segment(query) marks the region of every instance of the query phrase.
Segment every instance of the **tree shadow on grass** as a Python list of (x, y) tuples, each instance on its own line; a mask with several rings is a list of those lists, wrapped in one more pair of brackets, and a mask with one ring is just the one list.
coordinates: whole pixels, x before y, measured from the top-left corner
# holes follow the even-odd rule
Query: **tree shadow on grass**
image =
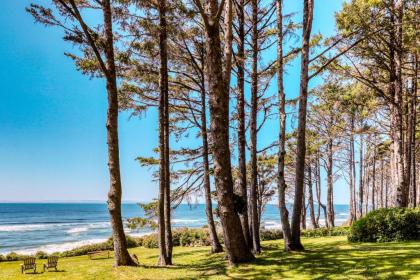
[[(299, 276), (305, 276), (311, 279), (349, 279), (353, 278), (370, 279), (412, 279), (420, 275), (420, 265), (409, 265), (420, 256), (420, 244), (410, 244), (406, 247), (400, 244), (392, 244), (388, 246), (373, 244), (364, 244), (350, 245), (345, 241), (339, 241), (337, 242), (330, 242), (323, 244), (309, 244), (306, 251), (286, 253), (276, 246), (265, 246), (263, 255), (256, 260), (253, 266), (240, 268), (236, 271), (244, 278), (262, 279), (275, 278), (287, 279), (285, 272), (293, 271), (294, 275)], [(397, 273), (404, 270), (404, 274)]]
[[(257, 257), (255, 261), (249, 264), (243, 264), (233, 267), (229, 266), (224, 253), (216, 254), (210, 254), (207, 248), (192, 251), (174, 252), (174, 265), (165, 267), (164, 269), (190, 271), (195, 273), (190, 276), (182, 279), (205, 279), (217, 276), (223, 276), (229, 279), (293, 279), (303, 277), (310, 279), (403, 279), (414, 279), (420, 275), (420, 265), (414, 263), (420, 256), (420, 242), (375, 244), (377, 243), (367, 243), (352, 244), (344, 240), (327, 240), (323, 239), (321, 243), (310, 239), (305, 246), (306, 250), (301, 252), (284, 252), (279, 243), (269, 243), (263, 247), (263, 253)], [(147, 269), (161, 269), (159, 266), (141, 265)], [(194, 255), (193, 259), (187, 258)]]
[[(218, 275), (227, 275), (227, 262), (224, 258), (225, 254), (224, 253), (216, 254), (211, 254), (208, 249), (202, 249), (198, 250), (194, 250), (194, 254), (199, 254), (200, 256), (196, 259), (188, 263), (183, 257), (191, 257), (192, 252), (188, 251), (180, 252), (174, 252), (173, 256), (174, 264), (169, 266), (164, 266), (165, 269), (174, 270), (181, 270), (194, 271), (196, 275), (189, 277), (184, 277), (181, 279), (203, 279)], [(162, 266), (156, 265), (140, 264), (139, 268), (140, 267), (147, 269), (162, 269)], [(148, 260), (153, 259), (157, 259), (158, 255), (154, 256), (154, 255), (147, 258)]]

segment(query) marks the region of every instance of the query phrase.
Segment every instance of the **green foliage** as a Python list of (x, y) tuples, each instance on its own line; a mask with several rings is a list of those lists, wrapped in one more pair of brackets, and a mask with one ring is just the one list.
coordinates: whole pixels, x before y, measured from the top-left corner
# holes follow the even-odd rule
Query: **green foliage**
[(12, 252), (8, 254), (5, 257), (5, 261), (15, 261), (22, 260), (30, 256), (26, 255), (24, 255), (18, 254), (14, 252)]
[(132, 229), (136, 229), (148, 227), (149, 228), (156, 229), (158, 226), (158, 224), (154, 221), (147, 218), (137, 217), (133, 218), (131, 218), (127, 219), (128, 224), (127, 225), (128, 228)]
[(324, 228), (320, 228), (307, 230), (302, 231), (301, 235), (304, 237), (311, 237), (309, 238), (318, 237), (339, 236), (345, 236), (349, 234), (349, 227), (336, 227), (330, 228), (322, 227)]
[[(60, 253), (59, 256), (64, 257), (76, 256), (85, 255), (89, 252), (94, 251), (109, 250), (113, 251), (113, 242), (112, 237), (107, 240), (107, 241), (100, 243), (87, 245), (83, 246), (70, 250)], [(127, 247), (129, 248), (133, 248), (138, 246), (137, 240), (129, 236), (126, 236)]]
[[(327, 228), (323, 227), (325, 228), (310, 229), (302, 231), (301, 236), (304, 237), (313, 238), (318, 237), (339, 236), (344, 236), (348, 235), (349, 231), (349, 227), (341, 227)], [(272, 229), (268, 230), (264, 229), (260, 229), (260, 236), (261, 240), (265, 241), (266, 240), (274, 240), (283, 239), (283, 234), (282, 230), (276, 229)]]
[(158, 248), (158, 235), (156, 234), (149, 234), (151, 235), (147, 235), (137, 238), (139, 246), (142, 246), (146, 248)]
[(47, 259), (49, 255), (45, 252), (41, 251), (37, 251), (35, 255), (35, 258), (40, 259)]
[(355, 222), (352, 226), (348, 238), (349, 242), (386, 242), (395, 241), (416, 240), (420, 240), (420, 208), (390, 208), (388, 209), (380, 209), (369, 213), (364, 217)]
[(273, 240), (283, 239), (283, 234), (282, 230), (278, 230), (278, 229), (273, 230), (261, 229), (260, 232), (260, 238), (262, 241)]
[[(210, 237), (208, 229), (204, 228), (197, 229), (187, 228), (174, 229), (172, 233), (173, 239), (173, 246), (190, 247), (205, 246), (209, 246), (211, 243)], [(158, 248), (158, 234), (150, 234), (137, 238), (137, 243), (141, 246), (148, 248)]]
[(174, 246), (190, 247), (203, 246), (207, 246), (211, 245), (211, 241), (209, 231), (206, 229), (199, 229), (181, 228), (183, 229), (178, 229), (173, 232), (173, 242)]

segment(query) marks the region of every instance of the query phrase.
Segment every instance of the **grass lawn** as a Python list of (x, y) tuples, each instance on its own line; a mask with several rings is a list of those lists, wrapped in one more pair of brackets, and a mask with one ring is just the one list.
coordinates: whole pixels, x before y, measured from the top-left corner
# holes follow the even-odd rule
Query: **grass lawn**
[[(136, 248), (129, 250), (138, 256), (143, 266), (138, 267), (132, 267), (112, 268), (113, 259), (89, 260), (87, 256), (64, 258), (59, 260), (59, 272), (51, 272), (21, 275), (20, 270), (20, 262), (6, 262), (0, 263), (0, 279), (86, 279), (116, 279), (120, 280), (129, 279), (420, 279), (420, 242), (383, 243), (379, 244), (349, 244), (345, 237), (324, 237), (322, 238), (306, 238), (302, 240), (307, 251), (296, 253), (282, 253), (282, 241), (271, 241), (263, 242), (263, 252), (254, 263), (233, 267), (229, 267), (224, 259), (224, 254), (210, 255), (208, 247), (185, 248), (181, 247), (174, 247), (174, 266), (163, 268), (155, 266), (158, 253), (157, 249)], [(40, 271), (45, 260), (37, 260)]]

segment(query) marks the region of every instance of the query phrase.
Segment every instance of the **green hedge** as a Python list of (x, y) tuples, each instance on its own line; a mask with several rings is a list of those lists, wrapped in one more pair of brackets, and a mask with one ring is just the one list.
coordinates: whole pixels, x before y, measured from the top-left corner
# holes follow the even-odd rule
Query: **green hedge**
[[(107, 240), (107, 241), (100, 243), (85, 245), (71, 250), (65, 251), (59, 254), (58, 255), (62, 257), (67, 257), (85, 255), (89, 252), (94, 251), (109, 250), (113, 250), (113, 242), (112, 237)], [(133, 248), (138, 246), (137, 240), (135, 238), (128, 236), (126, 236), (127, 247), (129, 248)]]
[(260, 232), (260, 237), (261, 241), (283, 239), (283, 234), (282, 230), (276, 229), (261, 229)]
[[(212, 245), (208, 228), (204, 227), (205, 228), (177, 228), (172, 231), (173, 239), (173, 245), (176, 246), (190, 247), (197, 246), (207, 246)], [(112, 237), (105, 242), (83, 246), (60, 253), (54, 254), (63, 257), (68, 257), (84, 255), (91, 251), (109, 250), (113, 250)], [(158, 248), (158, 235), (155, 233), (133, 238), (134, 237), (127, 236), (127, 246), (130, 248), (141, 246), (148, 248)], [(307, 237), (317, 237), (330, 236), (347, 235), (348, 231), (348, 228), (342, 227), (331, 228), (333, 229), (322, 228), (302, 231), (302, 236)], [(269, 230), (261, 229), (260, 234), (260, 238), (262, 241), (271, 240), (283, 239), (283, 231), (276, 229)], [(0, 255), (0, 261), (12, 261), (21, 260), (29, 256), (25, 255), (20, 255), (13, 252), (4, 256)], [(35, 254), (35, 258), (44, 259), (48, 257), (47, 253), (40, 251)], [(223, 236), (219, 232), (219, 239), (223, 244)]]
[[(211, 243), (209, 232), (207, 228), (194, 229), (190, 228), (180, 228), (172, 230), (173, 244), (175, 246), (191, 247), (194, 246), (209, 246)], [(144, 247), (149, 248), (158, 248), (158, 234), (150, 234), (137, 238), (137, 244)]]
[(349, 227), (338, 227), (330, 228), (322, 227), (324, 228), (320, 228), (307, 230), (302, 231), (301, 236), (306, 237), (318, 237), (337, 236), (345, 236), (349, 234)]
[(420, 240), (420, 208), (390, 208), (388, 209), (381, 209), (370, 212), (364, 217), (355, 222), (351, 227), (348, 239), (351, 242), (386, 242), (395, 241), (416, 240)]

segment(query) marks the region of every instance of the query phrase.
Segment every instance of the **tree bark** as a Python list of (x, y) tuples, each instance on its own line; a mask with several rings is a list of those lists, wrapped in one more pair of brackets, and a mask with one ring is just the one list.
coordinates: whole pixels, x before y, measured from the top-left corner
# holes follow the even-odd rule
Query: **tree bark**
[(308, 75), (309, 57), (310, 45), (309, 47), (311, 28), (312, 30), (313, 6), (313, 0), (304, 0), (303, 23), (303, 36), (301, 56), (300, 92), (299, 97), (298, 127), (297, 132), (298, 133), (297, 142), (295, 180), (295, 193), (292, 217), (291, 232), (291, 241), (290, 246), (292, 250), (303, 250), (304, 248), (300, 239), (300, 222), (302, 207), (302, 201), (304, 182), (304, 171), (306, 147), (306, 139), (305, 135), (306, 127), (307, 100), (308, 90)]
[(380, 207), (383, 208), (384, 206), (384, 202), (383, 198), (384, 194), (383, 195), (384, 189), (384, 160), (385, 159), (381, 158), (380, 163), (381, 174), (380, 185)]
[(122, 191), (120, 171), (119, 154), (118, 121), (118, 94), (116, 76), (116, 69), (115, 65), (112, 26), (112, 13), (110, 0), (103, 0), (103, 6), (104, 22), (105, 42), (106, 46), (105, 50), (107, 73), (107, 79), (106, 84), (108, 99), (107, 121), (106, 125), (107, 131), (108, 157), (108, 165), (110, 177), (110, 189), (108, 195), (108, 208), (110, 215), (115, 256), (115, 266), (132, 265), (136, 265), (129, 254), (127, 248), (121, 213), (121, 203)]
[(167, 184), (168, 177), (166, 173), (168, 172), (167, 161), (169, 159), (167, 147), (167, 111), (166, 107), (167, 103), (168, 87), (167, 49), (166, 14), (166, 0), (159, 0), (159, 54), (160, 60), (159, 79), (159, 89), (160, 93), (159, 102), (159, 142), (160, 162), (159, 185), (158, 228), (159, 226), (159, 255), (158, 264), (163, 266), (168, 265), (171, 263), (168, 252), (169, 247), (167, 243), (168, 239), (167, 232), (167, 204), (168, 182)]
[(364, 180), (364, 174), (363, 169), (364, 171), (363, 154), (363, 140), (364, 142), (363, 136), (364, 135), (360, 134), (360, 138), (359, 157), (359, 193), (358, 216), (360, 219), (363, 215), (363, 202), (364, 188), (363, 184)]
[(407, 207), (408, 203), (408, 193), (405, 179), (403, 141), (402, 100), (402, 75), (401, 71), (402, 67), (402, 31), (403, 9), (403, 0), (397, 0), (396, 4), (393, 0), (391, 3), (391, 22), (394, 28), (391, 32), (390, 41), (390, 82), (389, 87), (390, 95), (393, 99), (393, 103), (391, 105), (391, 132), (394, 170), (393, 182), (395, 189), (395, 206), (400, 207)]
[[(365, 187), (366, 185), (365, 191), (366, 189), (365, 196), (365, 213), (366, 215), (369, 211), (369, 196), (370, 176), (368, 166), (368, 164), (366, 164), (365, 167), (365, 178), (366, 182)], [(366, 158), (365, 161), (368, 162), (368, 158)]]
[(257, 166), (257, 122), (258, 100), (258, 32), (257, 28), (258, 20), (258, 0), (251, 0), (252, 10), (252, 64), (251, 87), (251, 105), (250, 128), (250, 147), (251, 167), (250, 190), (251, 218), (251, 222), (253, 249), (254, 252), (259, 254), (261, 252), (258, 223), (257, 194), (258, 182), (257, 177), (258, 173)]
[(335, 226), (334, 221), (334, 217), (333, 190), (333, 141), (331, 138), (328, 140), (327, 149), (327, 158), (328, 156), (327, 163), (327, 218), (329, 227), (333, 227)]
[(412, 83), (411, 88), (411, 118), (410, 123), (411, 139), (410, 143), (411, 155), (411, 170), (411, 185), (412, 193), (411, 198), (412, 196), (411, 203), (414, 208), (418, 205), (417, 201), (417, 197), (418, 193), (417, 194), (416, 161), (416, 136), (417, 114), (417, 68), (418, 70), (417, 54), (413, 55), (413, 68), (414, 72), (413, 76), (411, 80)]
[(218, 238), (215, 224), (213, 214), (211, 194), (210, 181), (209, 153), (208, 142), (207, 128), (206, 105), (205, 78), (203, 72), (202, 80), (201, 103), (202, 110), (201, 111), (201, 128), (203, 151), (203, 158), (204, 180), (205, 199), (206, 205), (206, 213), (210, 236), (211, 242), (211, 252), (214, 253), (222, 252), (223, 250)]
[(306, 228), (306, 195), (305, 197), (306, 189), (306, 184), (304, 184), (304, 188), (303, 193), (304, 195), (302, 197), (302, 212), (301, 223), (301, 227), (304, 231)]
[(291, 234), (289, 219), (289, 213), (286, 206), (286, 202), (285, 193), (286, 189), (285, 174), (285, 158), (286, 152), (285, 148), (286, 138), (286, 113), (285, 109), (286, 99), (284, 90), (283, 73), (283, 23), (282, 4), (283, 0), (276, 0), (277, 18), (277, 67), (277, 78), (279, 109), (280, 122), (279, 125), (279, 139), (278, 162), (278, 175), (277, 179), (278, 195), (278, 201), (284, 241), (284, 250), (287, 251), (291, 250), (290, 246)]
[(249, 248), (252, 248), (251, 238), (249, 229), (248, 202), (247, 188), (246, 167), (246, 138), (245, 131), (246, 133), (245, 124), (245, 83), (245, 18), (244, 7), (245, 5), (244, 0), (241, 0), (237, 6), (238, 20), (238, 40), (237, 63), (237, 73), (238, 95), (237, 105), (238, 117), (238, 127), (237, 131), (238, 137), (238, 158), (239, 170), (238, 174), (239, 184), (239, 194), (245, 204), (243, 213), (240, 213), (240, 219), (245, 240)]
[(318, 206), (317, 208), (317, 212), (316, 223), (319, 225), (320, 214), (321, 210), (321, 188), (320, 183), (321, 185), (320, 178), (320, 173), (319, 154), (319, 150), (317, 150), (316, 154), (315, 169), (316, 187), (316, 194)]
[(354, 222), (356, 218), (355, 211), (355, 199), (354, 192), (355, 184), (354, 179), (355, 181), (354, 170), (354, 134), (353, 136), (354, 130), (354, 117), (352, 114), (350, 122), (351, 131), (350, 133), (349, 150), (349, 187), (350, 197), (349, 206), (350, 210), (348, 224), (350, 225)]
[[(210, 99), (209, 97), (211, 124), (211, 133), (213, 145), (218, 148), (212, 149), (214, 165), (214, 174), (218, 203), (218, 210), (224, 234), (224, 242), (226, 247), (229, 260), (231, 264), (249, 262), (255, 258), (247, 246), (242, 230), (240, 220), (235, 208), (233, 186), (231, 168), (229, 141), (229, 86), (226, 82), (223, 72), (222, 63), (222, 53), (220, 37), (220, 27), (219, 10), (220, 8), (216, 0), (209, 0), (206, 14), (200, 6), (202, 16), (206, 26), (206, 48), (207, 76)], [(197, 5), (202, 5), (197, 1)], [(225, 73), (230, 74), (230, 70)]]
[(318, 228), (318, 225), (315, 218), (314, 202), (313, 197), (313, 189), (312, 170), (312, 162), (309, 162), (308, 165), (308, 194), (309, 192), (308, 198), (308, 202), (310, 210), (310, 216), (312, 227), (313, 228)]
[(375, 210), (376, 208), (375, 201), (376, 183), (376, 137), (375, 137), (373, 150), (373, 154), (372, 177), (372, 191), (371, 200), (372, 210)]

